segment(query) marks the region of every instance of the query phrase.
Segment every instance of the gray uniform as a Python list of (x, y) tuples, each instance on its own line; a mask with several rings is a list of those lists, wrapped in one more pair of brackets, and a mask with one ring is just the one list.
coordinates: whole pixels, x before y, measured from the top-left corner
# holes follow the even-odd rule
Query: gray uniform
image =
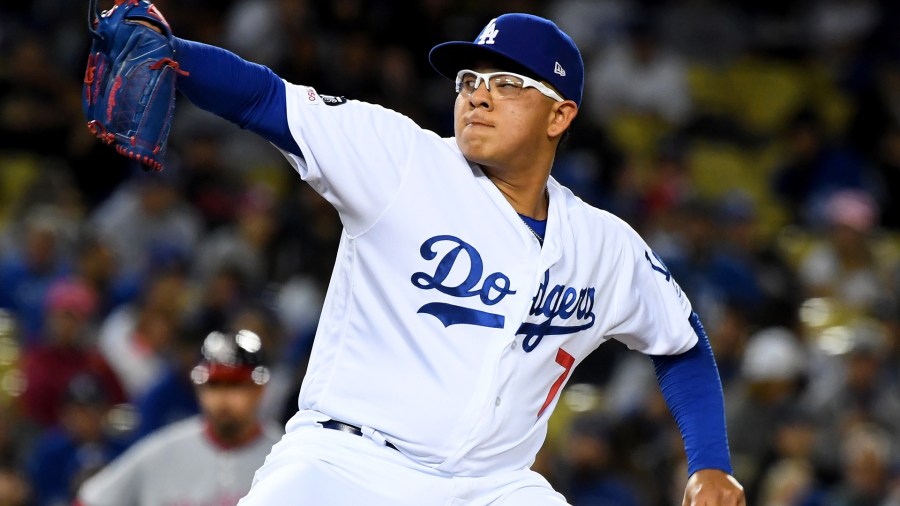
[(266, 425), (258, 438), (239, 448), (224, 448), (213, 441), (205, 431), (205, 423), (201, 417), (197, 416), (173, 424), (145, 437), (97, 474), (85, 482), (79, 491), (78, 501), (85, 506), (233, 506), (248, 492), (255, 470), (261, 466), (272, 445), (282, 436), (279, 428)]

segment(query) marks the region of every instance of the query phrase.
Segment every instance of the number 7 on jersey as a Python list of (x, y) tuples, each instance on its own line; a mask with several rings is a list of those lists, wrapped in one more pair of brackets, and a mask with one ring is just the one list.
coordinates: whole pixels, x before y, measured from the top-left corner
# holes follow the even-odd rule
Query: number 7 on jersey
[(571, 371), (575, 361), (574, 357), (561, 348), (559, 348), (555, 359), (556, 363), (562, 366), (564, 370), (551, 387), (546, 399), (543, 404), (537, 416), (539, 418), (555, 397)]

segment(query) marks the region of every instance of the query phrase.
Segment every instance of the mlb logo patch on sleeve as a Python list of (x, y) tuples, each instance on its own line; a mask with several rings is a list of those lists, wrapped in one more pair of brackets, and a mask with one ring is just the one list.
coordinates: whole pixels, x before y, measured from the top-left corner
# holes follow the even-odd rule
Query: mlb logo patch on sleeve
[(314, 105), (317, 105), (321, 103), (332, 106), (341, 105), (349, 101), (344, 96), (335, 96), (319, 94), (313, 87), (306, 87), (306, 93), (307, 103)]
[(346, 97), (342, 96), (319, 95), (323, 102), (327, 105), (333, 106), (345, 104), (347, 101)]

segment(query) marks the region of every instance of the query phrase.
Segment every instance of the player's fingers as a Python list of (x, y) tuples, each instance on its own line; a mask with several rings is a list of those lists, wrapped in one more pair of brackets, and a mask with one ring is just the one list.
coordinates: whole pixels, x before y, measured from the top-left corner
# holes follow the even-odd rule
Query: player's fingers
[(718, 493), (700, 493), (690, 498), (686, 493), (681, 506), (746, 506), (745, 498), (743, 493), (739, 491), (721, 491)]

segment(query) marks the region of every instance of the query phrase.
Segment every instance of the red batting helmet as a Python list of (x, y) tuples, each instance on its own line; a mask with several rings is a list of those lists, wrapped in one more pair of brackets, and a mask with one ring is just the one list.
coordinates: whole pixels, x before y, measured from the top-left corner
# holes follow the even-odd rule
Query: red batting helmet
[(262, 341), (258, 335), (248, 330), (241, 330), (233, 334), (228, 334), (216, 331), (209, 334), (204, 340), (201, 350), (202, 357), (200, 361), (191, 372), (191, 379), (194, 384), (201, 385), (209, 383), (237, 383), (250, 382), (260, 385), (266, 384), (270, 376), (269, 371), (265, 364), (265, 359), (262, 347)]

